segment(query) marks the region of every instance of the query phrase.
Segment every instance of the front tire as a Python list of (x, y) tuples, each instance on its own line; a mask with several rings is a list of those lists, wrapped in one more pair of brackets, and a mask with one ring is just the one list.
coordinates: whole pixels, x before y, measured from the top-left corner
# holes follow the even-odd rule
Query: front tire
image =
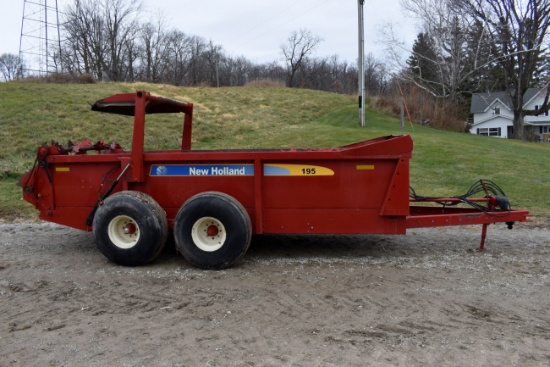
[(101, 253), (110, 260), (118, 264), (128, 266), (135, 266), (144, 265), (154, 260), (162, 251), (166, 242), (168, 227), (166, 216), (159, 204), (150, 196), (141, 192), (129, 191), (123, 191), (110, 196), (98, 209), (94, 217), (93, 226), (93, 232), (97, 246)]
[(237, 200), (230, 196), (219, 192), (205, 192), (190, 198), (179, 210), (174, 222), (174, 235), (177, 248), (187, 261), (200, 268), (207, 269), (223, 269), (229, 267), (242, 257), (248, 249), (251, 241), (252, 233), (251, 221), (245, 209)]

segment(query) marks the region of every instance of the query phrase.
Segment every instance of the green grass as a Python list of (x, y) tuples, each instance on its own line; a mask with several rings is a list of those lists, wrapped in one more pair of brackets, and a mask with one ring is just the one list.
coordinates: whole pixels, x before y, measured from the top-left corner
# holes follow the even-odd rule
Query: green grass
[[(20, 200), (20, 188), (15, 186), (18, 177), (32, 166), (37, 146), (55, 140), (65, 145), (68, 140), (77, 141), (89, 138), (94, 142), (100, 139), (119, 142), (126, 149), (130, 148), (133, 118), (92, 112), (88, 104), (112, 94), (130, 92), (141, 89), (172, 98), (193, 102), (195, 106), (193, 138), (193, 149), (303, 147), (335, 147), (380, 136), (401, 134), (398, 118), (381, 112), (366, 110), (366, 128), (358, 128), (358, 111), (355, 98), (310, 90), (266, 87), (216, 88), (181, 88), (163, 85), (141, 84), (101, 83), (89, 85), (59, 85), (10, 82), (0, 84), (0, 218), (29, 217), (34, 213), (31, 206)], [(478, 178), (492, 179), (503, 188), (515, 208), (526, 208), (536, 215), (550, 217), (550, 144), (538, 144), (482, 137), (415, 126), (414, 132), (407, 123), (404, 133), (413, 136), (415, 147), (411, 164), (411, 184), (420, 195), (457, 195), (465, 193)], [(181, 142), (181, 120), (172, 115), (151, 115), (146, 120), (146, 149), (178, 149)]]

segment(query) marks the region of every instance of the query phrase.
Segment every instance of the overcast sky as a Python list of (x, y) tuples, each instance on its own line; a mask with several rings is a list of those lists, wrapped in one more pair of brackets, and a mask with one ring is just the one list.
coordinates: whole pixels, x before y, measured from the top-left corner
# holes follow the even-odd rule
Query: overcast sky
[[(144, 12), (142, 20), (157, 19), (161, 13), (166, 21), (166, 27), (179, 29), (187, 34), (200, 36), (222, 46), (230, 56), (244, 56), (251, 61), (259, 63), (282, 60), (281, 47), (292, 31), (304, 28), (321, 37), (323, 41), (316, 50), (315, 56), (322, 57), (338, 54), (341, 61), (356, 62), (358, 53), (358, 6), (356, 0), (278, 0), (274, 1), (242, 0), (227, 1), (221, 0), (196, 1), (182, 0), (142, 0)], [(399, 4), (399, 0), (366, 0), (364, 5), (365, 21), (365, 54), (372, 52), (379, 59), (385, 58), (384, 45), (380, 43), (379, 28), (390, 21), (394, 24), (394, 29), (409, 47), (416, 37), (416, 29), (412, 21), (404, 17)], [(10, 6), (3, 6), (0, 15), (0, 54), (9, 53), (18, 54), (24, 0), (10, 0)], [(73, 0), (57, 0), (60, 12)], [(55, 4), (55, 0), (49, 0), (48, 5)], [(8, 0), (1, 0), (6, 4)], [(37, 2), (46, 0), (32, 0)]]

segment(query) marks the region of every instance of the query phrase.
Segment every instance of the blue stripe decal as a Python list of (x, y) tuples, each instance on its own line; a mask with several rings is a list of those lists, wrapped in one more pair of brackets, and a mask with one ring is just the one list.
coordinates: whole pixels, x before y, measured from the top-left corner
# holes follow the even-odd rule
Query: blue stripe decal
[(289, 169), (282, 167), (271, 165), (265, 165), (264, 168), (264, 175), (284, 176), (290, 175), (291, 174)]
[(230, 164), (228, 165), (154, 165), (151, 167), (150, 176), (249, 176), (254, 175), (254, 165), (234, 165)]

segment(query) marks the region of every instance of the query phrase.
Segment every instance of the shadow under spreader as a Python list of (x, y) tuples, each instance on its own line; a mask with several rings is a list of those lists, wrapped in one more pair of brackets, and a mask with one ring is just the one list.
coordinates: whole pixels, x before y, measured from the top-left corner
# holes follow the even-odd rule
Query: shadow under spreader
[(261, 259), (286, 258), (299, 258), (303, 259), (312, 258), (329, 258), (372, 257), (377, 258), (391, 256), (400, 256), (407, 255), (412, 250), (400, 241), (395, 241), (393, 236), (363, 235), (258, 235), (253, 237), (251, 245), (246, 255)]
[[(266, 261), (295, 259), (296, 261), (312, 259), (319, 259), (324, 260), (362, 258), (389, 259), (399, 257), (422, 257), (430, 254), (469, 251), (476, 249), (478, 238), (478, 233), (467, 234), (463, 233), (457, 238), (442, 240), (439, 233), (427, 232), (418, 234), (396, 235), (254, 235), (250, 247), (244, 256), (244, 260), (252, 258), (256, 261)], [(49, 231), (54, 237), (52, 241), (48, 241), (46, 246), (40, 246), (40, 251), (56, 253), (63, 252), (79, 252), (83, 258), (93, 253), (99, 253), (92, 233), (57, 227)], [(151, 263), (164, 266), (172, 264), (177, 265), (187, 263), (177, 251), (172, 233), (170, 232), (165, 248), (158, 258)], [(39, 238), (33, 238), (32, 234), (28, 234), (27, 244), (34, 246), (45, 243), (42, 232)]]

